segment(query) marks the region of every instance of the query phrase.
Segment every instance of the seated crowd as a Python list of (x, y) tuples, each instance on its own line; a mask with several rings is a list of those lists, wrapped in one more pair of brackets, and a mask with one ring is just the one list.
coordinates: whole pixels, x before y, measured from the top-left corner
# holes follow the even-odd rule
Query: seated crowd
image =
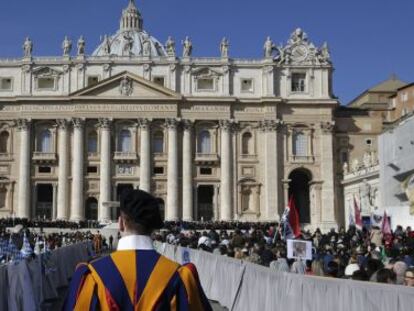
[(8, 218), (4, 218), (0, 219), (0, 227), (13, 227), (18, 225), (22, 225), (23, 227), (34, 228), (51, 228), (70, 229), (74, 230), (78, 229), (93, 228), (99, 228), (104, 227), (98, 221), (94, 220), (87, 220), (76, 222), (61, 220), (56, 220), (40, 219), (42, 218), (28, 220), (28, 219), (10, 217)]
[(414, 286), (414, 233), (409, 226), (405, 230), (399, 225), (391, 235), (384, 236), (378, 227), (358, 229), (351, 225), (348, 230), (341, 228), (337, 231), (333, 229), (325, 234), (318, 229), (313, 232), (303, 230), (299, 239), (313, 242), (313, 261), (296, 260), (287, 258), (287, 246), (277, 229), (278, 225), (274, 223), (257, 223), (219, 222), (213, 223), (179, 222), (166, 222), (165, 229), (155, 234), (153, 238), (159, 241), (186, 247), (198, 249), (251, 262), (269, 267), (273, 270), (328, 277), (353, 279), (354, 280)]

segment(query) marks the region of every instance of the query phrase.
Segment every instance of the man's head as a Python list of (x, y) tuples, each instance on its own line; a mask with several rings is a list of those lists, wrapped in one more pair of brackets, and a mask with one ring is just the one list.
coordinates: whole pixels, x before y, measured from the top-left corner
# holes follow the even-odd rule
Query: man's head
[(405, 272), (404, 280), (404, 284), (407, 286), (414, 287), (414, 268), (410, 267), (412, 268), (407, 269)]
[(140, 190), (132, 190), (125, 192), (121, 195), (120, 206), (119, 228), (121, 232), (125, 232), (131, 234), (150, 235), (153, 230), (162, 228), (164, 224), (161, 218), (159, 210), (159, 200), (147, 192)]

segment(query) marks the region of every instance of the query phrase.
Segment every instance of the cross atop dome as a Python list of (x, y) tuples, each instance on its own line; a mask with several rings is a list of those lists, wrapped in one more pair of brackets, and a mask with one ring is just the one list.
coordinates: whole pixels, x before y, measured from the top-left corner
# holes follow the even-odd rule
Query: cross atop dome
[(129, 3), (127, 7), (123, 10), (121, 19), (120, 24), (120, 28), (121, 32), (134, 31), (132, 30), (138, 31), (142, 31), (143, 27), (143, 20), (141, 15), (135, 4), (135, 0), (129, 0)]

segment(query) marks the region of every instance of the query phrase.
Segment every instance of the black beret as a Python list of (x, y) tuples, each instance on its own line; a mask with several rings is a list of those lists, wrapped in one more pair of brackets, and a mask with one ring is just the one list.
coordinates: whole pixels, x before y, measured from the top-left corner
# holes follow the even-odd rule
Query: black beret
[(140, 224), (144, 226), (148, 229), (161, 229), (164, 225), (163, 221), (162, 221), (159, 209), (159, 200), (150, 194), (144, 191), (140, 190), (129, 190), (122, 193), (120, 201), (120, 210), (129, 216), (135, 223)]

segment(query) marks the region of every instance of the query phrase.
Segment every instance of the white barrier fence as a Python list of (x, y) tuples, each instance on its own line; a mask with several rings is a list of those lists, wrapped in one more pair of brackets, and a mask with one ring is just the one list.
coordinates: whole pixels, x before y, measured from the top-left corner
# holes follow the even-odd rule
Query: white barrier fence
[(48, 300), (59, 299), (58, 289), (68, 285), (78, 263), (88, 261), (90, 257), (87, 243), (82, 243), (59, 248), (48, 254), (42, 254), (34, 259), (26, 259), (17, 264), (11, 264), (0, 267), (0, 311), (4, 310), (13, 311), (34, 311), (41, 310), (42, 303)]
[(196, 265), (202, 285), (208, 298), (217, 301), (223, 306), (230, 310), (243, 311), (250, 311), (254, 310), (265, 311), (269, 310), (274, 311), (333, 311), (407, 311), (414, 310), (414, 289), (402, 286), (373, 283), (323, 277), (306, 276), (288, 273), (273, 271), (265, 267), (235, 259), (211, 254), (207, 252), (158, 243), (156, 247), (159, 252), (169, 258), (182, 264), (186, 257)]

